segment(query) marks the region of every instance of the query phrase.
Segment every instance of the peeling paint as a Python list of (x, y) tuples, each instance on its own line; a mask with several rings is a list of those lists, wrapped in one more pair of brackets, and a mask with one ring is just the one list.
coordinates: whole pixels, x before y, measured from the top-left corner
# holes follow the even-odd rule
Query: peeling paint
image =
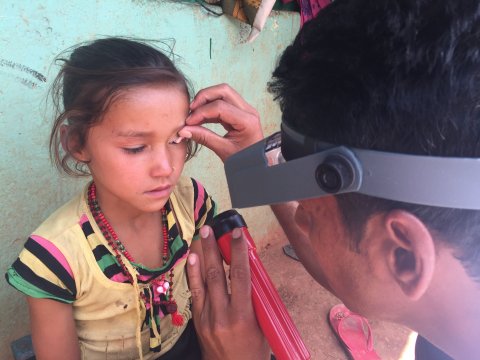
[(11, 61), (4, 59), (0, 59), (0, 66), (5, 67), (9, 67), (13, 69), (17, 69), (18, 70), (29, 74), (36, 78), (38, 80), (44, 82), (46, 82), (46, 77), (42, 74), (22, 64)]
[(7, 76), (10, 78), (14, 79), (21, 84), (31, 89), (34, 89), (38, 87), (40, 85), (39, 84), (26, 78), (20, 76), (14, 75), (4, 71), (0, 71), (0, 74)]
[(272, 23), (272, 28), (273, 30), (277, 30), (279, 28), (279, 24), (277, 19), (274, 19)]

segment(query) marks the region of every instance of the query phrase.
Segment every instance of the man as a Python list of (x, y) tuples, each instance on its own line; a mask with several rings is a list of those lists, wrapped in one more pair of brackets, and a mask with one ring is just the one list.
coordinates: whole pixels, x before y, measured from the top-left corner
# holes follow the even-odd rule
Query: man
[[(279, 102), (282, 110), (282, 153), (287, 162), (277, 166), (261, 168), (252, 159), (255, 152), (266, 148), (264, 143), (232, 155), (261, 137), (256, 112), (231, 89), (223, 85), (200, 91), (192, 105), (192, 113), (183, 132), (214, 150), (226, 163), (233, 205), (248, 206), (299, 199), (289, 238), (304, 266), (318, 282), (342, 300), (350, 309), (367, 317), (396, 322), (409, 327), (454, 359), (474, 359), (480, 352), (480, 210), (480, 195), (477, 189), (480, 153), (480, 3), (472, 0), (399, 0), (395, 1), (337, 0), (301, 29), (293, 44), (286, 49), (274, 73), (269, 88)], [(203, 258), (193, 253), (189, 259), (189, 277), (193, 295), (193, 311), (197, 330), (208, 359), (268, 359), (268, 349), (255, 321), (249, 301), (250, 291), (245, 245), (239, 232), (235, 231), (232, 246), (232, 294), (228, 296), (220, 259), (211, 230), (207, 227), (202, 229)], [(222, 138), (197, 125), (205, 122), (221, 122), (228, 131)], [(273, 205), (274, 210), (283, 224), (288, 224), (289, 205)], [(265, 183), (266, 179), (273, 179), (266, 194), (255, 194), (254, 182)], [(250, 163), (251, 178), (239, 169), (239, 163)], [(203, 278), (200, 269), (201, 261), (205, 270)], [(304, 235), (294, 236), (300, 228)]]

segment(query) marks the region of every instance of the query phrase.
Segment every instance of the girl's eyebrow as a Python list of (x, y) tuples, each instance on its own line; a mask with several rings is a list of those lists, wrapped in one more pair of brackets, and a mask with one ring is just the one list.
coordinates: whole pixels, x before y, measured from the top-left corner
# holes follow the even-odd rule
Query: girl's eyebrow
[[(119, 137), (141, 138), (147, 137), (151, 135), (152, 133), (153, 132), (142, 131), (128, 130), (124, 131), (120, 130), (116, 130), (115, 129), (114, 134)], [(177, 128), (172, 135), (178, 135), (178, 132), (186, 125), (182, 125)]]
[(131, 137), (135, 138), (140, 137), (146, 137), (150, 135), (151, 133), (152, 132), (136, 131), (130, 130), (128, 131), (116, 131), (114, 132), (116, 136), (123, 137)]

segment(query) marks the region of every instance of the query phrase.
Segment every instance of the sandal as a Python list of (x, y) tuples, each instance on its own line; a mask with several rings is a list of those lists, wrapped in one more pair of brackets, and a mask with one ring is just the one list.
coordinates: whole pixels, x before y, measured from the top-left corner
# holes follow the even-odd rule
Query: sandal
[(381, 359), (373, 348), (373, 340), (371, 331), (368, 320), (358, 314), (352, 312), (342, 304), (338, 304), (331, 308), (329, 315), (329, 322), (339, 341), (343, 346), (350, 358), (354, 360), (379, 360)]
[(283, 250), (284, 254), (297, 261), (299, 261), (299, 259), (292, 245), (290, 244), (286, 244), (288, 245), (283, 246)]

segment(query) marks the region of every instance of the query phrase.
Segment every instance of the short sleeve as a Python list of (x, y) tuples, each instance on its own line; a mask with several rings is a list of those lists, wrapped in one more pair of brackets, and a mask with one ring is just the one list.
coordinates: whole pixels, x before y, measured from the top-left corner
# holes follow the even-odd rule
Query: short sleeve
[(65, 303), (73, 303), (76, 297), (76, 287), (72, 271), (66, 259), (59, 249), (51, 242), (39, 236), (32, 235), (26, 242), (24, 248), (17, 259), (7, 271), (6, 275), (6, 279), (9, 284), (26, 295), (36, 298), (47, 298), (59, 301)]
[(195, 232), (193, 237), (193, 241), (199, 238), (199, 230), (202, 226), (210, 221), (215, 216), (217, 211), (216, 204), (206, 191), (202, 184), (196, 180), (192, 179), (194, 194), (194, 210)]

